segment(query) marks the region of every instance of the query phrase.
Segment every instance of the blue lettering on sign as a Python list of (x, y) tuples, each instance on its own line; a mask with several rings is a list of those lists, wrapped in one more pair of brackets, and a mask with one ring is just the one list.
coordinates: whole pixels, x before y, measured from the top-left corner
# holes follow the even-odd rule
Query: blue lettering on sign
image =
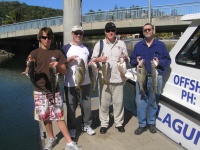
[(200, 82), (192, 79), (177, 75), (175, 75), (174, 78), (174, 84), (180, 86), (181, 86), (190, 90), (191, 91), (195, 92), (200, 93)]
[[(186, 89), (191, 90), (189, 91), (183, 89), (181, 93), (181, 99), (193, 105), (197, 104), (196, 103), (196, 98), (194, 94), (194, 92), (200, 93), (200, 82), (192, 79), (177, 75), (175, 75), (174, 78), (174, 84), (185, 88)], [(193, 92), (190, 92), (191, 91)]]
[[(200, 131), (198, 129), (189, 127), (189, 125), (188, 124), (183, 122), (182, 120), (178, 119), (177, 118), (173, 120), (170, 113), (167, 113), (165, 117), (163, 118), (165, 119), (163, 119), (158, 116), (157, 119), (159, 121), (164, 124), (167, 124), (168, 127), (172, 129), (177, 133), (183, 136), (185, 139), (190, 140), (194, 139), (193, 143), (196, 145), (198, 144), (200, 137)], [(160, 111), (160, 106), (159, 104), (158, 111)], [(159, 115), (159, 112), (158, 113)]]
[(182, 100), (185, 100), (190, 103), (194, 105), (195, 105), (195, 102), (196, 98), (193, 93), (188, 92), (184, 90), (182, 90), (181, 97)]

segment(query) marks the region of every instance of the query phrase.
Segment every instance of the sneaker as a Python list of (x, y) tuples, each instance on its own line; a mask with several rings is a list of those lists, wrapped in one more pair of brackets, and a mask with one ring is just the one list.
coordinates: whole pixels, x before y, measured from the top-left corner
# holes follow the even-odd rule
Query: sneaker
[(94, 135), (95, 133), (95, 131), (89, 126), (85, 126), (83, 129), (84, 132), (87, 132), (88, 135)]
[(83, 149), (79, 148), (78, 147), (74, 141), (72, 141), (72, 144), (68, 145), (67, 143), (65, 149), (66, 150), (81, 150)]
[(76, 134), (76, 129), (72, 129), (68, 131), (70, 132), (69, 133), (71, 138), (75, 138)]
[(56, 138), (50, 138), (47, 144), (46, 145), (44, 150), (52, 150), (53, 148), (57, 143)]

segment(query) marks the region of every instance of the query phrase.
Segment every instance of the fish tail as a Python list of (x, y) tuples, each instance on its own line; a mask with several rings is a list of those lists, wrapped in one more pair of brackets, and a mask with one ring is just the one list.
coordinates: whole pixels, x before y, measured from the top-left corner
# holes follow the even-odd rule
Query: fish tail
[(140, 88), (140, 92), (138, 93), (142, 94), (145, 94), (145, 90), (142, 88)]
[(75, 90), (77, 91), (78, 95), (79, 102), (81, 102), (82, 98), (82, 90), (79, 86), (78, 89), (76, 86)]
[(154, 87), (153, 90), (154, 94), (158, 94), (157, 87)]

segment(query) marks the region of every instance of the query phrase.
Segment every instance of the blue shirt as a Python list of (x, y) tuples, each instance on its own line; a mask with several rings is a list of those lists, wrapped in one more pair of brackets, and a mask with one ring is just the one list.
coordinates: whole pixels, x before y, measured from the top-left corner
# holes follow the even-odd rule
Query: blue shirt
[(151, 62), (155, 56), (156, 57), (159, 59), (159, 63), (157, 67), (158, 71), (159, 74), (163, 74), (163, 73), (167, 67), (171, 64), (171, 59), (169, 55), (169, 53), (164, 43), (155, 39), (154, 40), (150, 47), (147, 46), (146, 41), (144, 38), (142, 41), (138, 42), (135, 46), (133, 51), (130, 57), (131, 61), (130, 62), (132, 66), (136, 67), (138, 65), (137, 58), (139, 56), (141, 56), (141, 59), (144, 59), (146, 64), (146, 67), (148, 74), (151, 74)]

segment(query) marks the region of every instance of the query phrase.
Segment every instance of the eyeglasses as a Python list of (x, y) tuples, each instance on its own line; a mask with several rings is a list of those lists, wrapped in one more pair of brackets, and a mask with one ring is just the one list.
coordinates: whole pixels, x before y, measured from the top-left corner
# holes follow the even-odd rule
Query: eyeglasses
[(52, 37), (42, 36), (40, 37), (45, 40), (48, 39), (48, 40), (52, 40)]
[(73, 33), (76, 35), (80, 34), (78, 35), (82, 36), (83, 34), (83, 32), (74, 31)]
[(144, 29), (143, 32), (149, 32), (153, 29), (148, 28), (150, 29)]
[(115, 32), (117, 30), (113, 29), (110, 29), (112, 30), (106, 30), (107, 33), (111, 32)]

